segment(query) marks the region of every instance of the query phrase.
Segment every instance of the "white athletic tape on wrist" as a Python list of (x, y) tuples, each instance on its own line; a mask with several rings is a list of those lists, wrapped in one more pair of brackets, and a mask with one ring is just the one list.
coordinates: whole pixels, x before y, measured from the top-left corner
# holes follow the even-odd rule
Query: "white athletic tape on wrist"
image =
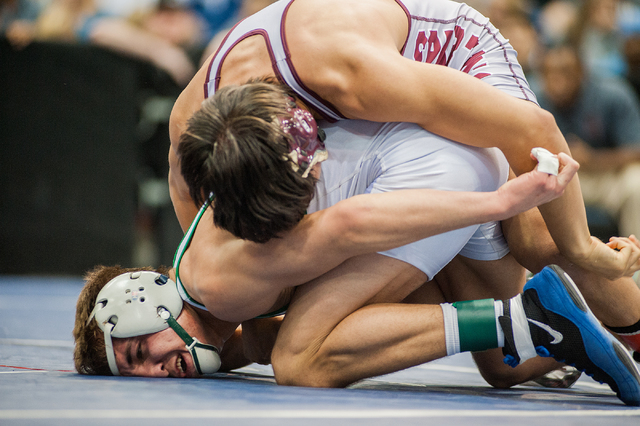
[(533, 156), (537, 159), (538, 163), (537, 170), (541, 172), (547, 173), (551, 175), (557, 176), (559, 167), (559, 161), (556, 155), (543, 148), (537, 147), (539, 148), (533, 148), (531, 152)]

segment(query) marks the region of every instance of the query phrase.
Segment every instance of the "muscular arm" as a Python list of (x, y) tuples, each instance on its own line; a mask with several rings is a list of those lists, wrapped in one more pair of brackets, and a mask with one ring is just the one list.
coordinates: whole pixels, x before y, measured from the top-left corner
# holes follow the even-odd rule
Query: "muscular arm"
[[(554, 153), (569, 153), (569, 149), (551, 114), (543, 110), (533, 103), (515, 98), (477, 79), (455, 69), (412, 61), (399, 55), (399, 50), (406, 34), (406, 17), (391, 14), (385, 15), (372, 12), (365, 17), (361, 9), (359, 15), (348, 15), (350, 25), (337, 20), (335, 32), (320, 30), (322, 20), (313, 15), (315, 22), (305, 21), (291, 31), (302, 31), (290, 48), (298, 74), (309, 88), (331, 103), (347, 117), (383, 122), (404, 121), (414, 122), (434, 133), (465, 144), (483, 147), (499, 147), (503, 152), (517, 176), (530, 171), (536, 164), (527, 156), (533, 147), (540, 146)], [(600, 243), (590, 238), (582, 196), (578, 180), (574, 179), (568, 186), (563, 197), (539, 207), (554, 240), (563, 254), (573, 261), (593, 270), (614, 275), (628, 273), (628, 264), (618, 262), (595, 265), (593, 255)]]
[[(451, 230), (513, 216), (534, 206), (558, 196), (577, 170), (577, 164), (567, 156), (562, 156), (562, 163), (566, 164), (557, 178), (537, 171), (533, 171), (507, 183), (497, 191), (485, 193), (439, 191), (426, 189), (397, 191), (381, 194), (359, 195), (340, 202), (332, 207), (307, 216), (290, 232), (265, 244), (258, 244), (235, 239), (230, 237), (220, 245), (215, 239), (205, 240), (214, 231), (205, 228), (195, 236), (192, 244), (198, 244), (189, 262), (202, 269), (198, 277), (204, 280), (197, 283), (196, 295), (216, 317), (229, 321), (242, 321), (266, 312), (273, 305), (283, 289), (305, 283), (327, 272), (354, 256), (386, 250)], [(212, 227), (210, 213), (200, 221), (205, 227)]]

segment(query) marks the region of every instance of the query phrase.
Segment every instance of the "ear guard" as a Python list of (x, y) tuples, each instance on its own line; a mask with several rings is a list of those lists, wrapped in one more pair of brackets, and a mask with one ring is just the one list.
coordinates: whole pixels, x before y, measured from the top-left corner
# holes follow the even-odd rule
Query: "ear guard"
[(199, 374), (211, 374), (217, 372), (221, 364), (217, 348), (200, 342), (185, 331), (175, 320), (181, 313), (184, 303), (178, 292), (176, 283), (167, 277), (156, 272), (146, 271), (121, 274), (108, 282), (98, 294), (95, 306), (86, 324), (95, 318), (104, 334), (107, 358), (112, 375), (119, 375), (111, 337), (122, 338), (132, 337), (155, 333), (171, 327), (185, 343), (187, 349), (192, 356), (196, 368)]
[(290, 150), (289, 157), (294, 161), (294, 171), (299, 172), (303, 178), (307, 177), (314, 165), (327, 159), (328, 155), (324, 142), (326, 137), (324, 131), (317, 126), (316, 122), (311, 113), (300, 108), (288, 108), (289, 116), (280, 118), (280, 123), (284, 132), (290, 136), (289, 143)]

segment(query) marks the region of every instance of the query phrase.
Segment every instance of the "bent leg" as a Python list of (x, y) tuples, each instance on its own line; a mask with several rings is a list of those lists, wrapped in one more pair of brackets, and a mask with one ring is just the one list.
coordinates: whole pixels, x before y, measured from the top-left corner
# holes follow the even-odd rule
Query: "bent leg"
[[(525, 281), (525, 270), (510, 254), (499, 260), (489, 261), (480, 261), (458, 256), (451, 262), (434, 278), (445, 295), (447, 302), (492, 298), (498, 300), (507, 300), (522, 292)], [(502, 349), (498, 348), (472, 353), (474, 359), (483, 378), (491, 385), (498, 388), (507, 388), (537, 378), (563, 365), (550, 358), (533, 358), (513, 368), (504, 363)]]
[(396, 303), (369, 303), (382, 300), (375, 295), (383, 294), (386, 302), (400, 301), (426, 280), (426, 276), (415, 268), (403, 262), (377, 254), (371, 254), (350, 259), (339, 267), (314, 281), (298, 288), (280, 330), (272, 355), (272, 363), (278, 384), (325, 387), (342, 387), (361, 379), (388, 373), (446, 356), (442, 311), (439, 305), (411, 305)]
[(519, 263), (532, 272), (537, 273), (545, 266), (551, 264), (557, 264), (567, 272), (574, 280), (596, 317), (606, 325), (614, 327), (625, 327), (637, 323), (640, 318), (640, 290), (631, 277), (622, 278), (612, 281), (585, 270), (571, 263), (561, 256), (546, 227), (545, 223), (537, 209), (534, 209), (502, 222), (504, 235), (507, 239), (512, 254)]

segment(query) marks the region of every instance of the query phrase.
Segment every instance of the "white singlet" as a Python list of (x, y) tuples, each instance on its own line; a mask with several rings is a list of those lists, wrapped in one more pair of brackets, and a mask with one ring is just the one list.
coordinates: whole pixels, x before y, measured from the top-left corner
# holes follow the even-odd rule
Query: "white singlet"
[[(508, 175), (508, 164), (502, 152), (495, 148), (487, 149), (477, 148), (457, 143), (429, 133), (417, 125), (406, 123), (378, 123), (355, 120), (344, 120), (337, 123), (319, 122), (327, 135), (326, 144), (330, 157), (321, 164), (322, 173), (316, 187), (316, 193), (309, 207), (308, 214), (331, 206), (342, 200), (358, 194), (378, 193), (396, 190), (427, 188), (451, 191), (472, 191), (485, 192), (494, 191), (507, 181)], [(509, 250), (498, 221), (478, 226), (473, 226), (430, 237), (408, 245), (381, 253), (413, 265), (431, 278), (458, 254), (478, 260), (497, 260), (507, 254)]]
[[(517, 61), (517, 54), (511, 45), (483, 15), (465, 4), (446, 0), (395, 0), (406, 13), (409, 25), (409, 30), (405, 44), (400, 54), (415, 61), (442, 65), (460, 70), (480, 79), (514, 97), (536, 102), (535, 94), (529, 87), (521, 67)], [(309, 105), (329, 121), (344, 119), (343, 115), (333, 106), (306, 87), (297, 74), (292, 61), (285, 36), (284, 26), (289, 6), (296, 0), (280, 0), (238, 23), (227, 35), (210, 63), (205, 88), (205, 97), (213, 96), (218, 87), (222, 64), (229, 51), (239, 42), (253, 35), (262, 35), (266, 42), (274, 70), (279, 78), (289, 86)], [(368, 6), (363, 2), (363, 8)]]

